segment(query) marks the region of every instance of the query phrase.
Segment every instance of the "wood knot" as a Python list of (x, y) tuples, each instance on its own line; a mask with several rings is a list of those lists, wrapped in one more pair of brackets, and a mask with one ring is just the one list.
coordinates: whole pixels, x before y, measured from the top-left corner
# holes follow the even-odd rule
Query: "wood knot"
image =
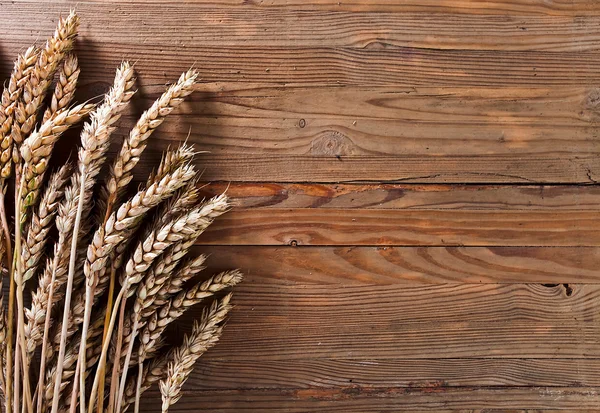
[(586, 107), (589, 109), (595, 109), (599, 107), (600, 105), (600, 88), (593, 88), (593, 89), (589, 91), (586, 97)]
[(310, 154), (321, 156), (334, 156), (338, 157), (354, 154), (354, 145), (350, 138), (337, 131), (325, 131), (313, 140), (310, 149)]

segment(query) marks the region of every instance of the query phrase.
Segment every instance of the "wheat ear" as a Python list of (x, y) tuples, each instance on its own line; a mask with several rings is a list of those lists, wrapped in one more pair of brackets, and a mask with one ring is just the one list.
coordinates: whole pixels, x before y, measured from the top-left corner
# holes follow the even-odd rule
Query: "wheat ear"
[[(176, 220), (164, 226), (153, 231), (151, 235), (138, 244), (126, 265), (121, 280), (121, 290), (115, 301), (115, 309), (121, 305), (119, 330), (117, 333), (118, 344), (120, 341), (124, 316), (125, 304), (128, 297), (133, 294), (132, 287), (135, 287), (141, 280), (143, 276), (155, 259), (160, 255), (171, 245), (188, 237), (192, 234), (199, 231), (203, 231), (213, 220), (204, 218), (200, 214), (200, 207), (185, 214)], [(124, 380), (119, 390), (119, 397), (117, 397), (117, 407), (116, 411), (120, 411), (121, 397), (124, 391)], [(129, 359), (124, 365), (122, 376), (125, 378), (127, 372)], [(112, 384), (117, 383), (115, 375), (117, 365), (113, 367), (113, 379)], [(121, 349), (117, 346), (116, 354), (120, 354)]]
[[(12, 269), (12, 257), (11, 236), (6, 217), (5, 198), (6, 185), (5, 180), (10, 177), (12, 162), (13, 139), (11, 131), (14, 118), (14, 112), (23, 91), (24, 83), (28, 78), (30, 72), (35, 66), (37, 59), (37, 51), (36, 47), (30, 47), (24, 54), (20, 55), (16, 62), (8, 84), (3, 91), (0, 108), (0, 216), (6, 249), (7, 267), (10, 278), (10, 288), (8, 304), (8, 320), (14, 320), (15, 282)], [(12, 413), (13, 389), (12, 370), (13, 360), (13, 323), (8, 323), (6, 340), (4, 341), (6, 348), (6, 378), (5, 382), (6, 408), (7, 413)]]
[[(157, 99), (149, 109), (144, 112), (128, 136), (123, 142), (120, 152), (110, 169), (107, 185), (102, 188), (100, 204), (106, 206), (99, 208), (100, 214), (99, 222), (105, 222), (119, 198), (132, 178), (132, 172), (146, 146), (146, 142), (150, 136), (173, 110), (183, 102), (184, 98), (191, 93), (197, 77), (197, 72), (191, 70), (182, 74), (176, 83), (168, 87), (166, 91)], [(109, 303), (112, 303), (114, 293), (115, 277), (116, 270), (112, 267), (109, 280)], [(104, 371), (102, 371), (99, 404), (102, 399), (104, 388)], [(102, 212), (105, 216), (102, 221)], [(108, 311), (107, 318), (111, 315)]]
[(181, 75), (177, 82), (169, 87), (153, 104), (149, 109), (144, 112), (128, 136), (124, 141), (119, 154), (112, 165), (103, 196), (106, 201), (108, 214), (111, 208), (132, 178), (132, 170), (137, 164), (150, 136), (173, 110), (183, 102), (185, 97), (192, 93), (194, 84), (198, 75), (195, 70), (189, 70)]
[[(15, 256), (18, 257), (20, 253), (21, 227), (22, 220), (20, 216), (22, 207), (21, 197), (24, 195), (21, 187), (23, 180), (19, 177), (20, 145), (25, 137), (31, 132), (36, 121), (37, 114), (49, 85), (58, 65), (66, 52), (72, 48), (79, 22), (78, 18), (72, 11), (66, 19), (61, 19), (53, 37), (48, 40), (45, 46), (41, 51), (35, 66), (28, 76), (28, 80), (24, 85), (24, 90), (17, 102), (11, 133), (13, 144), (13, 161), (17, 167), (16, 170), (18, 195), (15, 208), (17, 217), (15, 228)], [(19, 337), (19, 347), (22, 355), (23, 375), (23, 397), (28, 411), (33, 412), (28, 367), (27, 353), (25, 347), (24, 320), (24, 304), (22, 288), (23, 283), (19, 260), (17, 258), (15, 271), (14, 271), (18, 312), (17, 329)], [(15, 361), (15, 372), (20, 368)]]
[[(183, 257), (194, 242), (205, 228), (200, 228), (199, 232), (192, 233), (181, 241), (173, 246), (167, 255), (158, 262), (158, 268), (152, 268), (149, 273), (145, 278), (145, 282), (140, 284), (137, 289), (132, 321), (132, 330), (126, 334), (118, 334), (117, 337), (124, 336), (126, 345), (129, 341), (128, 349), (125, 353), (125, 361), (124, 365), (127, 365), (133, 351), (134, 339), (138, 331), (139, 324), (143, 319), (143, 312), (153, 305), (154, 300), (160, 289), (167, 281), (169, 277), (160, 277), (160, 271), (165, 269), (160, 267), (161, 262), (169, 262), (173, 265), (173, 256), (168, 256), (174, 252), (178, 253), (180, 257)], [(165, 224), (170, 220), (174, 219), (196, 201), (197, 197), (194, 187), (189, 196), (185, 192), (171, 202), (166, 204), (167, 208), (173, 208), (168, 211), (159, 211), (157, 218), (149, 228), (158, 228)], [(199, 216), (203, 218), (213, 219), (227, 211), (229, 205), (226, 196), (218, 196), (203, 204), (199, 211)], [(120, 355), (120, 345), (117, 345), (115, 354)], [(151, 234), (145, 234), (141, 239), (146, 239)], [(156, 283), (155, 276), (159, 276), (160, 282)], [(126, 373), (127, 367), (124, 370)]]
[[(107, 284), (105, 272), (111, 252), (122, 242), (129, 237), (131, 228), (136, 227), (147, 211), (169, 197), (179, 188), (195, 176), (195, 169), (190, 165), (185, 165), (180, 168), (162, 180), (139, 192), (130, 200), (121, 206), (117, 212), (112, 214), (105, 227), (97, 230), (94, 234), (92, 241), (88, 247), (87, 256), (84, 266), (87, 282), (93, 282), (94, 290), (93, 301), (102, 295)], [(85, 291), (75, 294), (67, 328), (69, 332), (83, 322), (86, 303)]]
[[(198, 284), (187, 291), (182, 291), (168, 302), (154, 314), (140, 335), (140, 346), (138, 352), (138, 376), (143, 370), (143, 366), (145, 359), (149, 358), (150, 354), (154, 353), (159, 345), (160, 338), (167, 326), (181, 316), (188, 309), (201, 302), (205, 299), (224, 289), (231, 287), (241, 282), (242, 276), (239, 271), (235, 270), (221, 273), (205, 281)], [(141, 389), (136, 389), (135, 412), (139, 412), (139, 397), (141, 393)], [(142, 378), (138, 377), (138, 385), (142, 382)]]
[[(156, 257), (160, 255), (171, 245), (199, 231), (201, 232), (209, 226), (212, 220), (201, 215), (200, 207), (185, 214), (176, 220), (155, 231), (147, 238), (137, 246), (125, 267), (125, 271), (121, 279), (121, 291), (124, 297), (121, 307), (121, 312), (123, 314), (127, 297), (135, 293), (131, 289), (138, 284)], [(117, 399), (117, 406), (116, 411), (120, 411), (131, 353), (128, 353), (126, 360), (123, 367), (122, 378)], [(120, 354), (120, 348), (117, 348), (116, 354)], [(117, 308), (117, 301), (114, 306)], [(133, 336), (135, 339), (135, 330)]]
[[(113, 86), (107, 94), (103, 103), (92, 113), (90, 122), (86, 123), (81, 134), (82, 146), (79, 151), (78, 172), (80, 176), (79, 194), (71, 241), (69, 268), (67, 278), (67, 283), (65, 297), (65, 305), (57, 365), (58, 372), (51, 412), (57, 413), (59, 396), (61, 388), (62, 364), (64, 357), (67, 334), (67, 324), (69, 317), (71, 299), (77, 252), (77, 243), (84, 205), (85, 189), (89, 182), (94, 180), (102, 165), (106, 151), (108, 148), (110, 135), (114, 129), (114, 123), (119, 119), (122, 112), (134, 93), (132, 89), (134, 84), (133, 69), (125, 61), (117, 71)], [(85, 333), (82, 342), (83, 349), (85, 347)], [(83, 398), (85, 392), (81, 392)]]
[[(94, 181), (104, 161), (106, 152), (110, 142), (110, 137), (114, 128), (114, 123), (118, 120), (134, 93), (133, 87), (135, 82), (133, 68), (125, 61), (117, 71), (113, 88), (107, 93), (104, 104), (93, 114), (91, 122), (84, 129), (81, 135), (82, 146), (79, 151), (79, 159), (78, 166), (81, 182)], [(77, 241), (80, 223), (84, 207), (83, 201), (84, 193), (83, 184), (80, 189), (80, 196), (75, 221), (71, 247), (66, 297), (71, 298), (71, 291), (76, 263)], [(91, 301), (89, 297), (93, 295), (89, 281), (86, 285), (86, 312), (89, 305), (89, 311), (83, 325), (79, 365), (85, 367), (87, 331), (89, 327), (89, 318), (91, 314)], [(81, 384), (80, 401), (81, 412), (85, 413), (85, 376), (81, 373), (78, 381), (77, 370), (74, 379), (73, 392), (77, 393), (77, 386)], [(65, 308), (61, 336), (61, 342), (59, 350), (63, 350), (67, 335), (67, 322), (69, 318), (69, 308)], [(52, 413), (56, 413), (53, 405)]]
[(73, 100), (80, 71), (77, 57), (73, 54), (69, 53), (65, 57), (58, 75), (58, 77), (49, 107), (47, 107), (44, 113), (42, 121), (43, 123), (47, 120), (54, 114), (63, 109), (67, 108)]
[(12, 137), (14, 145), (13, 152), (13, 162), (18, 165), (20, 145), (25, 137), (32, 131), (36, 121), (37, 114), (43, 102), (46, 92), (50, 85), (57, 68), (67, 52), (72, 49), (79, 24), (79, 17), (72, 11), (65, 19), (61, 18), (53, 37), (49, 39), (41, 50), (34, 68), (30, 71), (24, 92), (18, 102), (12, 127)]
[(173, 360), (169, 363), (166, 379), (160, 381), (160, 390), (162, 397), (162, 412), (167, 413), (170, 406), (174, 404), (180, 399), (182, 387), (192, 370), (192, 369), (198, 358), (217, 342), (220, 337), (222, 330), (221, 324), (224, 320), (231, 308), (230, 301), (231, 297), (231, 293), (219, 301), (215, 301), (208, 310), (205, 310), (200, 321), (195, 323), (191, 333), (184, 338), (184, 343), (173, 352)]
[(66, 109), (62, 109), (52, 115), (47, 121), (42, 124), (40, 128), (29, 136), (24, 142), (21, 148), (21, 154), (24, 161), (24, 173), (25, 186), (22, 199), (23, 208), (22, 219), (25, 218), (25, 209), (35, 204), (37, 200), (40, 189), (42, 185), (52, 151), (55, 144), (64, 132), (73, 125), (79, 122), (94, 109), (94, 105), (88, 104), (82, 104)]
[[(177, 169), (174, 173), (166, 176), (159, 181), (152, 184), (148, 188), (137, 193), (133, 198), (122, 205), (116, 213), (111, 214), (105, 226), (96, 232), (88, 250), (88, 256), (84, 270), (89, 281), (98, 282), (99, 273), (103, 270), (111, 253), (123, 240), (131, 228), (137, 226), (140, 220), (149, 209), (157, 205), (191, 180), (195, 175), (195, 170), (193, 166), (186, 164)], [(103, 345), (103, 349), (93, 387), (90, 402), (90, 413), (91, 413), (99, 382), (99, 377), (106, 360), (107, 350), (115, 320), (115, 314), (113, 311), (107, 332), (107, 338)]]
[(1, 100), (0, 107), (0, 146), (1, 150), (0, 157), (0, 175), (3, 179), (10, 178), (12, 161), (12, 140), (11, 129), (14, 117), (14, 113), (18, 99), (20, 98), (23, 91), (24, 82), (28, 79), (29, 73), (35, 66), (38, 56), (38, 50), (32, 46), (24, 53), (17, 58), (8, 84), (4, 89)]
[[(48, 239), (48, 234), (52, 226), (54, 218), (58, 211), (59, 204), (64, 194), (64, 188), (72, 171), (70, 164), (66, 164), (52, 174), (47, 187), (36, 210), (33, 214), (22, 249), (21, 257), (24, 280), (30, 279), (36, 272)], [(27, 350), (31, 355), (42, 340), (42, 326), (48, 306), (46, 294), (40, 294), (40, 288), (32, 294), (32, 303), (30, 308), (26, 310), (27, 323), (25, 329), (27, 344)], [(45, 286), (42, 279), (40, 286), (43, 290)]]

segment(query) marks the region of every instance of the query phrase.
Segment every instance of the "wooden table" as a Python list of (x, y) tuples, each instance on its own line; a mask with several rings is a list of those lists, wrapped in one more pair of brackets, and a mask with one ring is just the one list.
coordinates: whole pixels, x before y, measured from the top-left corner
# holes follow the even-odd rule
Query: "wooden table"
[[(97, 96), (107, 90), (115, 67), (125, 58), (135, 62), (141, 86), (134, 109), (117, 132), (124, 136), (133, 120), (179, 73), (194, 64), (203, 80), (189, 102), (162, 126), (143, 158), (143, 173), (156, 164), (161, 150), (186, 138), (207, 153), (198, 157), (206, 181), (219, 181), (205, 191), (215, 193), (226, 188), (239, 205), (207, 233), (198, 249), (211, 254), (209, 271), (240, 266), (247, 276), (234, 298), (236, 306), (220, 344), (203, 357), (174, 412), (298, 412), (535, 411), (563, 409), (573, 412), (600, 411), (600, 172), (600, 2), (593, 0), (339, 0), (114, 1), (47, 4), (41, 1), (0, 1), (0, 72), (5, 78), (18, 51), (51, 33), (58, 15), (75, 6), (82, 19), (78, 51), (82, 67), (81, 97)], [(146, 410), (159, 412), (157, 388), (145, 396)]]

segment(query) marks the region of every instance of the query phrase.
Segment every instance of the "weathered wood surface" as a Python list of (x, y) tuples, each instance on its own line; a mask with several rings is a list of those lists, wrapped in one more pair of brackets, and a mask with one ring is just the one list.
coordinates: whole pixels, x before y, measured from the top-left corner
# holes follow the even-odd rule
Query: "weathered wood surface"
[(568, 282), (600, 284), (600, 248), (596, 247), (386, 247), (315, 247), (225, 246), (197, 247), (202, 252), (210, 254), (208, 263), (211, 271), (219, 271), (238, 266), (249, 274), (245, 283), (310, 284), (326, 285), (335, 284), (350, 285), (429, 284), (452, 283), (530, 283), (553, 284)]
[[(8, 75), (15, 54), (51, 33), (58, 14), (75, 7), (83, 19), (78, 48), (82, 68), (80, 100), (98, 96), (108, 88), (115, 68), (124, 57), (136, 62), (140, 91), (118, 129), (117, 137), (125, 135), (135, 119), (181, 71), (194, 64), (203, 79), (192, 96), (153, 138), (140, 164), (140, 177), (154, 167), (163, 149), (184, 139), (209, 152), (198, 157), (204, 180), (220, 181), (203, 189), (206, 197), (227, 189), (237, 208), (207, 232), (195, 250), (210, 254), (206, 274), (237, 266), (247, 274), (234, 299), (236, 305), (221, 342), (201, 360), (180, 401), (171, 411), (252, 412), (546, 412), (561, 410), (575, 413), (600, 411), (600, 135), (600, 2), (593, 0), (344, 0), (53, 1), (0, 1), (0, 75)], [(159, 394), (155, 388), (144, 399), (146, 412), (159, 411)], [(197, 308), (184, 317), (183, 330), (199, 312)]]

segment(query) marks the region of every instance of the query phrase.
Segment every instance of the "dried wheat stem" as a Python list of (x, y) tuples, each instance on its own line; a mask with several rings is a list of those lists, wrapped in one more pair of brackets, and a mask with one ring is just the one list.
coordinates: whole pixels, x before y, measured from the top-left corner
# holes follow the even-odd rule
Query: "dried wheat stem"
[(8, 228), (8, 223), (6, 218), (5, 201), (5, 187), (0, 185), (0, 215), (2, 227), (2, 232), (4, 240), (3, 249), (5, 249), (6, 261), (10, 286), (8, 308), (8, 314), (6, 320), (6, 336), (1, 345), (3, 349), (6, 360), (5, 366), (6, 372), (0, 372), (4, 376), (6, 409), (7, 413), (11, 411), (12, 405), (12, 392), (13, 388), (12, 377), (12, 361), (13, 347), (12, 349), (13, 337), (14, 303), (14, 297), (15, 281), (12, 275), (12, 255), (10, 237), (10, 231)]
[[(6, 388), (4, 370), (5, 347), (6, 333), (6, 327), (7, 321), (4, 309), (4, 305), (3, 282), (4, 274), (7, 270), (1, 262), (6, 258), (5, 249), (5, 245), (1, 239), (0, 240), (0, 344), (0, 394), (3, 394), (6, 398)], [(2, 232), (0, 232), (0, 238), (2, 237)]]
[[(144, 392), (154, 384), (159, 382), (162, 378), (166, 377), (165, 371), (172, 356), (171, 352), (164, 355), (152, 360), (148, 365), (143, 368), (142, 375), (138, 375), (138, 380), (132, 377), (127, 383), (123, 406), (120, 413), (124, 413), (131, 404), (139, 400), (139, 396), (136, 396), (136, 390), (140, 394)], [(136, 383), (140, 381), (142, 383)]]
[(76, 87), (80, 71), (77, 57), (73, 54), (70, 53), (65, 56), (63, 63), (59, 72), (58, 77), (49, 107), (45, 109), (42, 122), (46, 121), (54, 114), (70, 105), (74, 97)]
[[(6, 178), (10, 177), (12, 160), (13, 140), (11, 130), (14, 119), (14, 111), (23, 91), (23, 83), (28, 79), (29, 73), (34, 68), (37, 57), (37, 51), (35, 47), (31, 47), (17, 59), (7, 87), (3, 91), (0, 109), (0, 183), (0, 213), (6, 248), (9, 276), (12, 272), (12, 252), (10, 231), (8, 225), (5, 204)], [(6, 412), (11, 413), (13, 398), (13, 384), (12, 370), (13, 358), (13, 323), (9, 322), (7, 328), (6, 349), (6, 378), (5, 382), (6, 394)], [(8, 320), (14, 320), (15, 280), (10, 275), (10, 288), (8, 304)]]
[[(89, 128), (82, 131), (82, 147), (79, 152), (79, 170), (82, 181), (93, 180), (99, 172), (104, 160), (104, 157), (109, 145), (109, 139), (113, 129), (113, 125), (120, 117), (122, 112), (133, 94), (133, 86), (135, 81), (132, 67), (127, 63), (123, 63), (117, 72), (114, 85), (107, 95), (104, 103), (97, 112)], [(86, 343), (93, 302), (92, 298), (94, 294), (93, 287), (88, 277), (86, 284), (86, 301), (83, 324), (81, 346), (78, 363), (81, 367), (86, 365)], [(77, 232), (79, 228), (78, 222), (82, 214), (83, 208), (83, 193), (81, 192), (76, 218), (72, 242), (68, 280), (72, 280), (75, 270), (75, 255), (77, 247)], [(70, 317), (66, 308), (63, 320), (63, 331), (61, 335), (66, 340), (67, 321)], [(81, 391), (80, 396), (80, 405), (81, 413), (85, 413), (85, 391)], [(80, 373), (79, 377), (81, 389), (85, 389), (85, 375)], [(74, 382), (78, 379), (76, 371)]]
[[(104, 268), (111, 253), (123, 240), (131, 228), (137, 226), (139, 221), (149, 209), (157, 205), (191, 180), (195, 175), (195, 168), (187, 164), (180, 167), (176, 171), (151, 185), (146, 189), (139, 192), (130, 200), (123, 204), (116, 213), (112, 214), (105, 226), (96, 232), (88, 250), (88, 257), (84, 269), (88, 280), (95, 281), (100, 271)], [(99, 375), (106, 361), (107, 350), (114, 325), (115, 314), (112, 314), (108, 329), (107, 338), (103, 346), (103, 352), (100, 359), (97, 373), (95, 378), (90, 401), (90, 413), (91, 413), (99, 382)], [(120, 300), (124, 293), (120, 293), (115, 302), (113, 308), (118, 308)]]
[[(69, 319), (70, 306), (77, 253), (77, 243), (83, 210), (86, 182), (94, 181), (95, 176), (99, 173), (109, 142), (110, 135), (114, 128), (113, 124), (119, 119), (121, 113), (129, 101), (134, 92), (131, 90), (133, 86), (133, 71), (129, 63), (123, 63), (117, 71), (113, 86), (106, 96), (104, 102), (92, 113), (90, 122), (85, 124), (81, 135), (82, 147), (79, 151), (79, 159), (78, 168), (80, 176), (80, 189), (71, 242), (69, 266), (65, 298), (65, 309), (63, 313), (63, 319), (57, 366), (59, 372), (55, 386), (54, 397), (51, 412), (58, 413), (58, 402), (61, 388), (62, 364), (64, 357), (67, 335), (67, 323)], [(85, 334), (83, 334), (82, 346), (85, 350)], [(81, 352), (85, 359), (85, 351)]]
[[(85, 371), (87, 372), (95, 363), (99, 354), (99, 343), (103, 329), (103, 321), (105, 308), (101, 308), (99, 312), (94, 316), (94, 320), (91, 324), (88, 333), (88, 341), (86, 347), (86, 352), (93, 357), (88, 357)], [(76, 374), (77, 364), (81, 340), (81, 334), (77, 334), (70, 342), (65, 353), (62, 374), (62, 385), (63, 389), (67, 387), (68, 383)], [(48, 367), (47, 375), (47, 380), (42, 384), (44, 404), (53, 402), (53, 390), (57, 377), (57, 365), (54, 363)], [(78, 383), (76, 381), (71, 384), (74, 386)], [(43, 406), (39, 411), (45, 411)]]
[[(29, 376), (29, 361), (26, 348), (26, 340), (24, 326), (24, 291), (23, 276), (20, 258), (22, 241), (21, 243), (23, 226), (22, 213), (22, 198), (24, 190), (25, 175), (22, 175), (19, 186), (18, 194), (16, 198), (15, 211), (15, 248), (13, 260), (14, 275), (16, 288), (15, 288), (17, 308), (17, 332), (18, 336), (17, 340), (19, 349), (21, 354), (21, 361), (19, 362), (18, 357), (15, 357), (15, 372), (22, 366), (23, 372), (23, 404), (24, 410), (33, 413), (33, 407)], [(19, 391), (15, 390), (15, 396)]]
[[(39, 311), (45, 314), (43, 341), (42, 340), (39, 380), (43, 384), (45, 373), (45, 364), (48, 358), (47, 353), (50, 349), (49, 342), (51, 315), (54, 302), (61, 298), (60, 289), (67, 281), (67, 271), (69, 259), (69, 251), (67, 247), (70, 241), (78, 204), (78, 198), (80, 184), (79, 175), (75, 174), (71, 179), (71, 185), (65, 189), (65, 197), (59, 208), (56, 223), (58, 234), (58, 239), (53, 248), (53, 258), (48, 260), (43, 274), (39, 276), (38, 288), (34, 296), (33, 304), (37, 304), (35, 313)], [(93, 182), (88, 181), (85, 190), (86, 196), (85, 203), (89, 203)], [(38, 404), (42, 397), (38, 392)], [(38, 391), (41, 391), (42, 386), (38, 386)], [(60, 344), (60, 334), (57, 340)]]
[[(24, 281), (30, 279), (36, 272), (48, 239), (48, 234), (52, 226), (54, 218), (58, 211), (59, 204), (64, 194), (64, 187), (68, 181), (71, 171), (71, 164), (66, 164), (51, 176), (47, 187), (36, 210), (32, 215), (32, 219), (28, 229), (26, 238), (23, 243), (21, 257)], [(32, 306), (26, 310), (27, 323), (25, 329), (27, 344), (27, 350), (31, 355), (42, 340), (42, 331), (41, 326), (45, 318), (47, 302), (44, 296), (38, 294), (38, 290), (32, 294)]]
[(176, 403), (181, 398), (181, 390), (183, 385), (187, 379), (197, 359), (216, 343), (220, 337), (222, 330), (221, 324), (224, 320), (231, 307), (230, 303), (231, 295), (230, 293), (221, 300), (214, 302), (209, 309), (204, 311), (200, 322), (195, 323), (192, 332), (184, 338), (183, 344), (174, 351), (172, 360), (168, 367), (166, 379), (161, 380), (160, 385), (160, 389), (162, 397), (162, 412), (167, 413), (170, 406)]

